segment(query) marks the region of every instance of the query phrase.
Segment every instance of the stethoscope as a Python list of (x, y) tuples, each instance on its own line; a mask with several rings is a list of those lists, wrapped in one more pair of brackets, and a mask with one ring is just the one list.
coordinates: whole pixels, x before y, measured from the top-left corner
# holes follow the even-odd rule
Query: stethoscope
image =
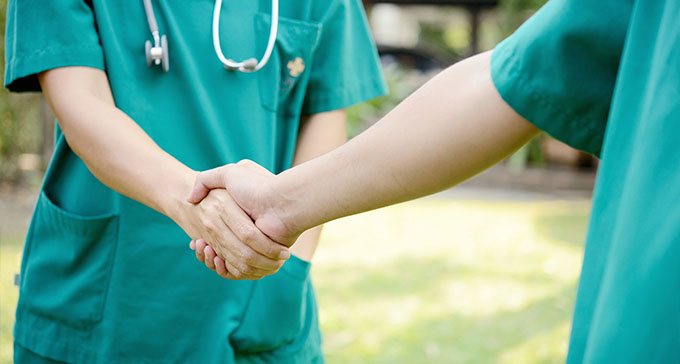
[[(250, 58), (240, 62), (225, 57), (221, 49), (220, 42), (219, 23), (222, 4), (222, 0), (216, 0), (213, 13), (212, 26), (212, 31), (213, 45), (217, 56), (227, 70), (244, 72), (248, 73), (257, 71), (263, 68), (269, 60), (274, 48), (278, 30), (278, 10), (279, 0), (272, 0), (272, 18), (268, 43), (264, 54), (259, 62), (254, 58)], [(160, 35), (157, 23), (151, 2), (151, 0), (143, 0), (146, 14), (153, 40), (153, 46), (150, 40), (145, 41), (145, 51), (147, 63), (150, 68), (153, 65), (161, 65), (165, 72), (169, 71), (169, 62), (168, 43), (166, 35)]]

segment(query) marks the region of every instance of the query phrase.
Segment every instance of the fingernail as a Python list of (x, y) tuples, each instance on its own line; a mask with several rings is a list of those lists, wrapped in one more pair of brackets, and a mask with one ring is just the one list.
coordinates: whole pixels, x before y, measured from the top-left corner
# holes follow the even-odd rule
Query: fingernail
[(282, 260), (288, 259), (290, 256), (290, 252), (287, 250), (285, 250), (280, 252), (278, 258)]

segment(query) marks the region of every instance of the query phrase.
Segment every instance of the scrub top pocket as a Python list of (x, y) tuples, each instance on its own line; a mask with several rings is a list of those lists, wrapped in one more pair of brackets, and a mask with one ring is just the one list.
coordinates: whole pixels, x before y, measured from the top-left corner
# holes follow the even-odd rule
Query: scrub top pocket
[(253, 292), (240, 326), (232, 335), (231, 341), (237, 355), (245, 355), (274, 350), (294, 341), (301, 334), (306, 321), (311, 318), (306, 317), (308, 312), (307, 305), (316, 303), (308, 301), (308, 290), (311, 289), (309, 274), (311, 263), (302, 260), (292, 255), (278, 272), (254, 282)]
[[(299, 115), (301, 110), (310, 73), (308, 69), (311, 65), (313, 56), (318, 43), (321, 31), (321, 25), (314, 23), (280, 17), (279, 22), (275, 48), (268, 63), (258, 74), (259, 89), (262, 106), (267, 110), (288, 116)], [(270, 15), (258, 14), (255, 19), (255, 27), (257, 34), (257, 42), (264, 47), (268, 41), (271, 19)]]
[(118, 229), (118, 215), (112, 214), (93, 216), (81, 216), (64, 210), (51, 201), (47, 194), (43, 191), (39, 198), (27, 241), (24, 262), (30, 262), (22, 268), (21, 293), (19, 305), (40, 316), (56, 320), (77, 329), (87, 329), (101, 320), (117, 241)]

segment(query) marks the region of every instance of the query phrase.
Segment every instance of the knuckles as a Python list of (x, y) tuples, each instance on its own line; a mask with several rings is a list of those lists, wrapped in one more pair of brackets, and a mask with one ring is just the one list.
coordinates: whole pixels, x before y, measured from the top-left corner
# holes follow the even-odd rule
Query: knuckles
[(213, 213), (216, 211), (220, 211), (223, 204), (219, 199), (219, 198), (210, 196), (213, 198), (206, 199), (199, 205), (201, 209), (204, 213)]
[(270, 242), (268, 245), (267, 243), (266, 252), (265, 254), (269, 257), (278, 257), (281, 251), (280, 252), (281, 249), (275, 244)]
[(249, 245), (255, 242), (255, 241), (257, 237), (257, 232), (256, 232), (254, 227), (243, 224), (239, 224), (237, 230), (238, 228), (238, 235), (241, 241)]
[(227, 192), (223, 190), (213, 190), (212, 195), (211, 204), (211, 208), (218, 210), (221, 210), (223, 206), (227, 203), (229, 198), (230, 198)]
[(238, 268), (239, 271), (244, 275), (253, 275), (255, 272), (254, 268), (251, 266), (245, 264), (241, 264)]
[(208, 234), (212, 234), (211, 235), (216, 233), (216, 229), (212, 221), (208, 218), (204, 218), (202, 223), (205, 230)]
[(244, 167), (245, 167), (251, 166), (256, 163), (251, 160), (247, 159), (244, 159), (236, 163), (236, 165)]
[(241, 279), (243, 278), (243, 274), (239, 270), (235, 270), (230, 272), (232, 276), (236, 279)]

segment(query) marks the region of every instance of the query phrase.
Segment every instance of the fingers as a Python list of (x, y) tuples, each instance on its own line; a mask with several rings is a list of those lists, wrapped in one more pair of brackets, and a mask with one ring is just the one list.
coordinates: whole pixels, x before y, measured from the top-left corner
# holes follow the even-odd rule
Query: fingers
[[(220, 250), (217, 258), (223, 258), (226, 270), (231, 277), (227, 276), (226, 279), (240, 279), (255, 280), (276, 272), (284, 262), (283, 260), (272, 269), (260, 269), (244, 263), (238, 258), (233, 255), (233, 253), (227, 250)], [(216, 268), (215, 261), (214, 258), (209, 267), (212, 266)], [(208, 266), (207, 261), (205, 266)]]
[[(218, 256), (214, 249), (203, 240), (200, 239), (199, 247), (205, 247), (202, 249), (203, 253), (201, 256), (202, 262), (210, 269), (214, 271), (223, 278), (234, 280), (243, 279), (259, 279), (273, 272), (268, 271), (243, 269), (251, 274), (245, 274), (230, 264), (229, 265), (234, 274), (229, 271), (225, 262), (222, 258)], [(195, 250), (196, 248), (196, 240), (191, 240), (190, 247)]]
[[(210, 244), (216, 253), (226, 261), (231, 263), (242, 271), (247, 267), (252, 268), (244, 270), (255, 271), (260, 270), (272, 272), (279, 268), (278, 259), (272, 259), (259, 254), (239, 238), (222, 219), (222, 217), (218, 217), (220, 223), (211, 227), (208, 232), (208, 239), (211, 243)], [(207, 258), (204, 251), (201, 255), (204, 258), (203, 263)], [(200, 245), (204, 250), (206, 246)]]
[[(222, 277), (226, 279), (237, 280), (238, 278), (229, 272), (224, 260), (217, 255), (210, 245), (208, 245), (203, 239), (191, 240), (190, 247), (195, 250), (197, 249), (203, 253), (199, 255), (197, 251), (197, 258), (209, 268), (217, 272)], [(232, 267), (233, 272), (237, 270)], [(238, 276), (242, 276), (239, 272)], [(212, 262), (212, 265), (208, 262)]]
[(214, 260), (217, 255), (213, 249), (209, 246), (206, 246), (204, 250), (205, 264), (209, 269), (214, 270), (215, 270)]
[[(289, 248), (272, 240), (255, 226), (252, 220), (230, 197), (225, 203), (227, 210), (231, 212), (220, 216), (224, 223), (234, 234), (238, 240), (242, 243), (239, 251), (235, 252), (237, 256), (242, 256), (252, 254), (251, 250), (265, 258), (272, 260), (287, 260), (290, 256)], [(267, 266), (256, 265), (260, 268), (265, 268), (272, 265), (266, 263), (266, 260), (256, 257), (251, 257), (257, 261)]]
[(197, 204), (203, 200), (207, 196), (211, 189), (221, 188), (225, 188), (225, 184), (222, 177), (229, 165), (219, 167), (199, 173), (197, 177), (193, 188), (188, 199), (189, 203)]
[(195, 251), (196, 257), (200, 262), (204, 263), (205, 260), (204, 255), (204, 250), (206, 245), (207, 247), (207, 243), (203, 239), (199, 239), (195, 241), (196, 250), (195, 248)]
[[(228, 273), (224, 260), (217, 255), (212, 248), (203, 240), (199, 239), (201, 241), (200, 246), (204, 246), (203, 252), (203, 256), (205, 261), (206, 266), (213, 270), (217, 272), (221, 277), (229, 279), (236, 279), (232, 275), (228, 275)], [(196, 250), (197, 247), (196, 240), (191, 240), (190, 247), (192, 250)], [(208, 265), (208, 258), (213, 262), (212, 266)]]
[(218, 256), (214, 258), (215, 271), (216, 271), (218, 275), (224, 278), (228, 278), (227, 275), (228, 272), (226, 267), (225, 264), (224, 260), (223, 260)]
[(223, 278), (235, 280), (245, 279), (250, 280), (255, 280), (276, 272), (283, 265), (284, 261), (280, 261), (273, 269), (266, 270), (254, 268), (245, 264), (233, 263), (239, 260), (228, 250), (222, 251), (222, 254), (226, 256), (228, 262), (225, 262), (206, 241), (202, 239), (191, 240), (197, 252), (197, 258), (210, 269), (214, 271)]
[(196, 249), (202, 252), (196, 256), (209, 268), (216, 271), (217, 266), (214, 264), (215, 257), (223, 259), (228, 275), (224, 278), (231, 279), (259, 279), (275, 272), (280, 268), (285, 260), (276, 260), (270, 259), (259, 254), (249, 247), (241, 242), (225, 224), (220, 230), (219, 238), (216, 234), (208, 240), (226, 242), (226, 244), (209, 244), (204, 240), (200, 239), (196, 241)]

